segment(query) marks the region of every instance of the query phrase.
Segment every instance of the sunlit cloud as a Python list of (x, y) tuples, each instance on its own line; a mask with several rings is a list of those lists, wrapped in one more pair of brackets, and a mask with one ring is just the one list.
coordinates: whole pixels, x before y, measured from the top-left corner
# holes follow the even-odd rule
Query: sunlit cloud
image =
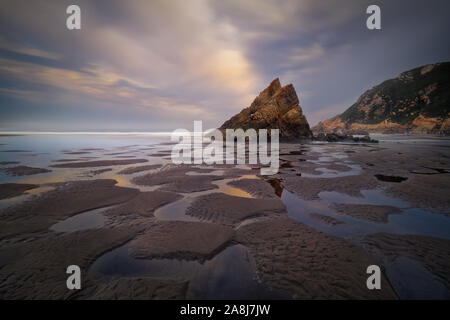
[[(41, 85), (45, 85), (70, 91), (74, 91), (78, 94), (85, 94), (97, 96), (105, 96), (118, 95), (121, 93), (115, 91), (114, 85), (123, 81), (128, 82), (141, 88), (153, 88), (140, 84), (133, 80), (93, 67), (88, 68), (77, 71), (52, 67), (31, 63), (0, 58), (0, 73), (6, 74), (21, 81), (30, 82)], [(125, 87), (120, 88), (129, 92), (136, 91), (131, 87)]]
[(5, 41), (1, 36), (0, 38), (0, 49), (2, 49), (13, 52), (26, 55), (42, 58), (54, 60), (59, 60), (61, 57), (61, 55), (43, 50), (36, 48), (28, 47), (13, 43)]

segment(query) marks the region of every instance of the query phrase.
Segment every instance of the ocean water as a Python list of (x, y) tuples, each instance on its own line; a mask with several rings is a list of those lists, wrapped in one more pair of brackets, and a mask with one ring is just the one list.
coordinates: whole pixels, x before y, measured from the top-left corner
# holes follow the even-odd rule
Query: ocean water
[(53, 172), (28, 176), (15, 177), (0, 171), (0, 182), (49, 183), (73, 178), (70, 173), (78, 170), (66, 170), (59, 168), (50, 168), (51, 164), (56, 164), (55, 160), (67, 159), (71, 160), (76, 159), (85, 161), (99, 159), (117, 160), (130, 158), (145, 158), (151, 163), (159, 162), (158, 158), (153, 159), (148, 155), (168, 148), (164, 143), (170, 142), (170, 136), (166, 134), (147, 134), (43, 134), (21, 135), (0, 135), (0, 162), (20, 162), (16, 164), (0, 165), (0, 169), (20, 165), (50, 169)]
[(443, 136), (423, 135), (394, 134), (370, 134), (370, 137), (379, 141), (383, 143), (410, 144), (415, 145), (441, 146), (446, 147), (450, 147), (450, 137)]

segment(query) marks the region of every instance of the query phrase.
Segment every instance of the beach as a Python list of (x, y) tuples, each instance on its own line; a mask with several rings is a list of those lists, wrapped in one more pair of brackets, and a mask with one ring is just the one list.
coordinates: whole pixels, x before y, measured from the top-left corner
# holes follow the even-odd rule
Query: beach
[[(373, 135), (380, 143), (324, 142), (280, 143), (280, 169), (276, 175), (262, 176), (259, 165), (249, 164), (173, 164), (170, 157), (173, 144), (168, 134), (125, 134), (36, 134), (0, 135), (0, 298), (7, 299), (449, 299), (450, 293), (450, 139), (430, 136)], [(81, 290), (66, 290), (67, 265), (78, 265), (83, 273)], [(379, 265), (382, 271), (381, 290), (367, 290), (368, 265)]]

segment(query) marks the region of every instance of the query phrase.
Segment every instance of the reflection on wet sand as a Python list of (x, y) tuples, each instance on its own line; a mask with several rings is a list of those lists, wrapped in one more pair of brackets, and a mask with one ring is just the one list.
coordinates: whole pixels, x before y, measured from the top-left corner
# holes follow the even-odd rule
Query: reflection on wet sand
[[(187, 298), (266, 298), (293, 297), (292, 292), (284, 292), (259, 282), (262, 278), (271, 283), (280, 275), (263, 265), (257, 265), (253, 259), (256, 255), (263, 261), (283, 265), (290, 261), (290, 252), (301, 249), (255, 251), (251, 239), (243, 239), (236, 235), (228, 246), (203, 263), (196, 260), (162, 259), (136, 259), (129, 256), (128, 244), (119, 241), (134, 239), (138, 233), (147, 233), (151, 225), (169, 221), (188, 221), (199, 223), (229, 224), (236, 234), (251, 234), (254, 226), (279, 225), (280, 230), (273, 230), (273, 243), (285, 238), (285, 232), (295, 235), (294, 221), (320, 232), (316, 234), (318, 243), (332, 237), (364, 249), (369, 248), (365, 237), (384, 233), (396, 236), (412, 235), (444, 240), (450, 238), (449, 204), (444, 196), (448, 189), (447, 158), (435, 155), (442, 154), (447, 155), (450, 149), (439, 146), (411, 148), (403, 144), (393, 147), (387, 142), (377, 146), (343, 144), (311, 143), (302, 145), (286, 144), (281, 146), (284, 165), (278, 174), (268, 177), (251, 174), (249, 166), (193, 166), (187, 170), (182, 170), (171, 177), (171, 183), (182, 178), (188, 183), (200, 177), (207, 177), (204, 188), (199, 188), (194, 192), (184, 192), (180, 189), (170, 190), (176, 200), (166, 203), (145, 215), (105, 215), (106, 207), (84, 211), (57, 221), (38, 236), (57, 242), (62, 238), (112, 228), (123, 228), (132, 234), (112, 244), (115, 249), (97, 256), (89, 271), (89, 275), (97, 284), (113, 278), (137, 276), (188, 280)], [(14, 198), (0, 200), (0, 210), (38, 198), (55, 188), (54, 184), (70, 181), (90, 181), (113, 178), (116, 187), (135, 189), (134, 193), (162, 190), (169, 184), (143, 185), (134, 183), (135, 178), (164, 171), (170, 162), (168, 144), (156, 140), (147, 149), (148, 141), (134, 137), (107, 138), (97, 137), (88, 143), (82, 138), (64, 140), (53, 137), (29, 140), (15, 137), (8, 146), (8, 150), (30, 150), (37, 156), (25, 157), (18, 151), (2, 153), (1, 162), (15, 162), (32, 167), (47, 168), (61, 158), (66, 162), (114, 160), (117, 155), (145, 160), (151, 170), (133, 170), (134, 164), (113, 165), (103, 172), (100, 167), (72, 168), (52, 168), (52, 172), (20, 177), (0, 173), (0, 181), (33, 184), (40, 186)], [(400, 255), (395, 261), (387, 260), (381, 250), (369, 250), (373, 256), (382, 261), (388, 278), (401, 298), (447, 298), (449, 290), (442, 282), (433, 278), (433, 272), (424, 268), (419, 260)], [(263, 209), (249, 216), (237, 211), (236, 204), (251, 198), (257, 208), (262, 202), (274, 206), (265, 213)], [(292, 280), (297, 278), (296, 270), (290, 270), (281, 276), (297, 294), (302, 287)], [(262, 181), (274, 189), (270, 192), (246, 179)], [(321, 254), (312, 250), (318, 264), (326, 260)], [(219, 210), (221, 216), (214, 216), (204, 206)], [(253, 234), (262, 237), (257, 245), (264, 245), (265, 234), (258, 234), (257, 229)], [(0, 251), (15, 242), (2, 241)], [(79, 152), (89, 153), (89, 158), (80, 159)], [(203, 213), (186, 215), (188, 209)], [(219, 194), (224, 194), (230, 197), (214, 197)], [(394, 177), (406, 177), (399, 182)], [(415, 279), (419, 279), (418, 284), (413, 286)], [(290, 217), (289, 223), (282, 219)], [(35, 141), (44, 141), (41, 146)], [(281, 243), (285, 248), (290, 244)], [(21, 290), (19, 280), (17, 290)], [(314, 245), (305, 243), (308, 248)]]
[(178, 280), (190, 280), (186, 295), (186, 299), (224, 299), (287, 298), (286, 293), (267, 288), (257, 282), (253, 264), (246, 248), (241, 245), (231, 245), (210, 260), (203, 263), (195, 261), (172, 259), (136, 259), (129, 256), (128, 243), (120, 247), (109, 252), (97, 259), (89, 271), (89, 278), (98, 281), (107, 281), (111, 277), (151, 276), (157, 278), (168, 278)]

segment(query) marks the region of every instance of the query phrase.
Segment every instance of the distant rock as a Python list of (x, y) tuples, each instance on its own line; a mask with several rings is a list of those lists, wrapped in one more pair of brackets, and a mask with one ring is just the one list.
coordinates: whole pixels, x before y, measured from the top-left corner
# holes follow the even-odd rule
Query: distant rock
[(396, 78), (385, 81), (362, 94), (353, 105), (341, 114), (321, 122), (312, 128), (314, 133), (366, 134), (370, 132), (391, 133), (433, 134), (450, 135), (450, 62), (445, 62), (423, 66), (403, 73)]
[(292, 84), (282, 87), (278, 78), (277, 78), (255, 98), (251, 105), (225, 122), (220, 128), (220, 130), (240, 128), (244, 130), (252, 128), (256, 130), (261, 129), (279, 129), (280, 133), (280, 139), (289, 140), (312, 137), (312, 133), (306, 118), (303, 114), (296, 92)]
[(362, 137), (358, 137), (350, 135), (337, 133), (326, 133), (320, 132), (320, 133), (313, 137), (313, 139), (318, 141), (337, 142), (346, 142), (344, 141), (353, 142), (374, 143), (378, 143), (378, 140), (372, 139), (369, 135), (365, 135)]

